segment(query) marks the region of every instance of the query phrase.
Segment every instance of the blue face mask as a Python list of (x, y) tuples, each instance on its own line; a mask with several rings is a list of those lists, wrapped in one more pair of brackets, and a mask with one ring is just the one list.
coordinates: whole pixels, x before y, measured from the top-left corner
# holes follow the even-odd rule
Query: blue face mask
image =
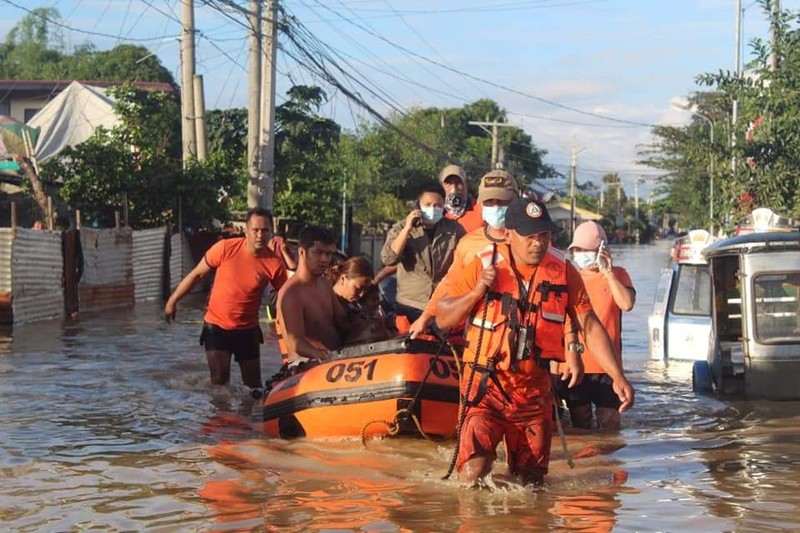
[(588, 252), (573, 252), (573, 261), (579, 269), (584, 269), (589, 268), (595, 264), (597, 253), (592, 251)]
[(503, 229), (505, 226), (505, 219), (508, 206), (482, 206), (482, 217), (485, 222), (495, 229)]
[(426, 224), (431, 225), (438, 223), (443, 217), (443, 207), (427, 206), (421, 208), (422, 216), (423, 220)]

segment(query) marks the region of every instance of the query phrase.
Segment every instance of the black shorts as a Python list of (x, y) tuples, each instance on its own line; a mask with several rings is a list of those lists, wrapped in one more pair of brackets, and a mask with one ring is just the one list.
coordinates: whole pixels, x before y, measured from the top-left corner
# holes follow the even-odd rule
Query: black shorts
[(204, 322), (200, 337), (200, 344), (205, 346), (206, 351), (225, 351), (233, 354), (236, 361), (258, 359), (260, 355), (260, 344), (263, 344), (263, 336), (260, 326), (238, 330), (228, 330), (215, 325)]
[(568, 381), (561, 381), (559, 378), (559, 384), (557, 390), (559, 397), (565, 400), (568, 407), (574, 407), (581, 406), (593, 403), (598, 407), (618, 409), (621, 403), (612, 386), (613, 381), (607, 374), (585, 374), (581, 383), (572, 388), (567, 388)]

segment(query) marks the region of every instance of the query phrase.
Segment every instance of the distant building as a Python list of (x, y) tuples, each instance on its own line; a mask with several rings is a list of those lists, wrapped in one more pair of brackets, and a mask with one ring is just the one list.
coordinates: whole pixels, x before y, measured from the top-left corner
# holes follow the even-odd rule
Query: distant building
[[(72, 83), (72, 80), (0, 80), (0, 115), (10, 116), (22, 122), (26, 123), (46, 104)], [(156, 82), (137, 82), (130, 82), (139, 89), (169, 92), (173, 91), (173, 87), (170, 83)], [(81, 81), (85, 85), (104, 88), (121, 85), (123, 81)]]
[[(562, 202), (547, 204), (548, 210), (552, 220), (562, 228), (566, 233), (569, 233), (571, 211), (569, 202)], [(591, 220), (599, 222), (603, 217), (601, 213), (596, 213), (587, 209), (581, 208), (576, 206), (574, 209), (575, 224), (576, 226), (584, 222)]]

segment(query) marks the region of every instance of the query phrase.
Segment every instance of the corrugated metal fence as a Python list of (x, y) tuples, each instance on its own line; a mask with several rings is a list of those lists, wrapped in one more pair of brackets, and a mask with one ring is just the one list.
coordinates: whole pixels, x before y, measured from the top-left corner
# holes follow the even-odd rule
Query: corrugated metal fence
[(131, 305), (134, 301), (133, 271), (132, 262), (132, 232), (131, 228), (93, 229), (81, 228), (81, 245), (83, 253), (84, 269), (79, 285), (80, 310), (92, 310)]
[(133, 231), (132, 257), (133, 263), (134, 296), (136, 301), (162, 298), (165, 284), (164, 279), (166, 271), (165, 262), (167, 255), (167, 228), (163, 227), (154, 229)]
[(374, 271), (376, 274), (384, 267), (380, 257), (380, 253), (386, 239), (386, 234), (363, 234), (360, 238), (360, 253), (368, 257), (371, 261)]
[(14, 322), (27, 322), (63, 316), (63, 296), (62, 285), (63, 265), (61, 232), (35, 230), (24, 228), (16, 228), (11, 246), (11, 285), (13, 318)]
[(170, 236), (169, 273), (169, 285), (170, 291), (174, 290), (186, 274), (188, 274), (195, 266), (188, 240), (182, 235), (177, 233)]
[(14, 234), (14, 230), (10, 228), (0, 228), (0, 323), (6, 324), (12, 322), (12, 270), (11, 266), (12, 250), (12, 242)]
[[(77, 232), (71, 229), (67, 233), (19, 228), (0, 228), (0, 324), (19, 323), (65, 316), (65, 283), (72, 287), (70, 308), (67, 313), (133, 305), (134, 301), (163, 298), (168, 287), (170, 244), (166, 227), (133, 231), (129, 228), (109, 229), (84, 228)], [(181, 242), (180, 235), (175, 237), (179, 270), (174, 274), (173, 287), (182, 277), (181, 255), (191, 257), (187, 244)], [(70, 236), (68, 250), (64, 249), (64, 236)], [(76, 244), (80, 233), (80, 247)]]

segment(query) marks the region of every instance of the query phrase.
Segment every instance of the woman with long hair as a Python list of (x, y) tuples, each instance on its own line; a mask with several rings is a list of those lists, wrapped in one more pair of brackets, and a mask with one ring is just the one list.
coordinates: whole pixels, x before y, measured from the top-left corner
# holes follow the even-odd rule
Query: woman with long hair
[(369, 260), (363, 256), (354, 256), (340, 264), (332, 266), (328, 271), (328, 276), (331, 281), (338, 302), (345, 311), (346, 321), (340, 333), (345, 345), (384, 340), (391, 336), (387, 328), (381, 311), (377, 286), (372, 284), (374, 276), (374, 271)]

